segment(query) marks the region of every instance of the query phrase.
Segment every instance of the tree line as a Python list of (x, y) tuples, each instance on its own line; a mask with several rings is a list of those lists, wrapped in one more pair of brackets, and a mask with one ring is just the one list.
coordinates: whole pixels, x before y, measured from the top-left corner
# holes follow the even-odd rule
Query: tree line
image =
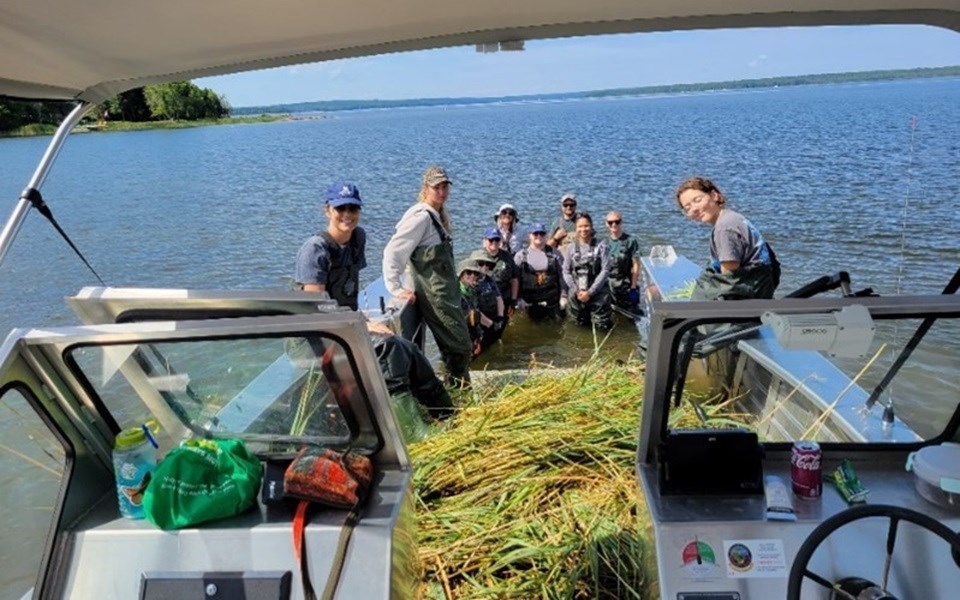
[[(98, 122), (117, 121), (129, 121), (138, 122), (151, 121), (217, 119), (229, 116), (230, 108), (225, 98), (216, 94), (213, 90), (199, 87), (188, 81), (177, 81), (132, 89), (117, 95), (102, 103), (90, 113), (88, 118)], [(6, 132), (33, 125), (58, 125), (74, 106), (74, 102), (45, 102), (8, 100), (0, 99), (0, 132)]]

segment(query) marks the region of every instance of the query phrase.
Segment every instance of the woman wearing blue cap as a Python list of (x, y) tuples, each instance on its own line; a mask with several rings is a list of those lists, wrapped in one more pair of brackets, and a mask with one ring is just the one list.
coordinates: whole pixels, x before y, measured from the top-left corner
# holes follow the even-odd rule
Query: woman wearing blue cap
[(514, 253), (504, 247), (502, 235), (497, 227), (491, 226), (485, 230), (483, 241), (483, 252), (496, 262), (495, 263), (490, 275), (496, 283), (505, 304), (508, 316), (513, 310), (519, 297), (519, 271), (514, 262)]
[[(358, 188), (353, 183), (337, 182), (329, 187), (325, 195), (324, 215), (329, 219), (327, 228), (308, 239), (299, 250), (296, 262), (296, 282), (302, 291), (326, 293), (341, 306), (358, 309), (359, 271), (367, 265), (365, 254), (365, 231), (359, 224), (362, 202)], [(415, 344), (399, 336), (394, 335), (390, 329), (380, 324), (368, 322), (374, 348), (389, 391), (393, 395), (409, 392), (435, 418), (446, 418), (453, 413), (452, 401), (426, 358)]]
[(367, 266), (365, 255), (366, 232), (359, 225), (362, 202), (358, 188), (353, 183), (337, 182), (328, 188), (325, 195), (324, 213), (328, 220), (327, 228), (306, 240), (297, 255), (295, 279), (301, 290), (315, 292), (325, 292), (339, 304), (358, 310), (359, 271)]

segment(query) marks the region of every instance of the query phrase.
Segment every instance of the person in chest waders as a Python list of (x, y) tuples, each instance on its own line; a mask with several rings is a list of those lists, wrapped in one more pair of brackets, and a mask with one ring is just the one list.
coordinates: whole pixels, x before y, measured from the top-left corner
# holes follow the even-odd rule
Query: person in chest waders
[(563, 264), (563, 275), (567, 285), (569, 297), (568, 308), (579, 325), (588, 326), (592, 323), (597, 329), (606, 330), (612, 327), (612, 316), (611, 297), (608, 281), (610, 265), (609, 249), (605, 241), (598, 242), (594, 234), (592, 219), (588, 213), (578, 213), (576, 220), (575, 239), (567, 246), (566, 255)]
[(528, 236), (529, 243), (527, 247), (516, 253), (514, 260), (520, 274), (520, 300), (517, 306), (525, 311), (530, 319), (536, 321), (548, 319), (559, 322), (563, 318), (566, 299), (566, 288), (562, 274), (562, 266), (563, 260), (559, 250), (554, 249), (546, 244), (546, 228), (541, 223), (536, 223), (531, 226)]
[[(465, 317), (461, 308), (458, 276), (453, 254), (450, 224), (445, 206), (449, 195), (451, 181), (442, 167), (434, 165), (425, 171), (417, 203), (406, 211), (396, 226), (396, 231), (384, 248), (383, 275), (385, 286), (395, 299), (415, 303), (436, 341), (447, 370), (448, 383), (465, 387), (470, 383), (469, 366), (472, 347)], [(403, 286), (402, 276), (409, 262), (412, 268), (414, 290)]]
[(691, 300), (709, 300), (770, 299), (779, 283), (781, 271), (779, 260), (756, 226), (741, 214), (728, 207), (726, 197), (711, 180), (703, 177), (693, 177), (681, 183), (676, 192), (676, 201), (682, 212), (693, 221), (711, 226), (710, 259), (706, 267), (696, 281)]
[[(298, 252), (295, 279), (299, 288), (307, 292), (326, 293), (341, 306), (358, 310), (359, 271), (367, 265), (365, 254), (365, 231), (359, 224), (362, 205), (359, 189), (352, 183), (338, 182), (330, 186), (325, 195), (324, 215), (329, 222), (326, 229), (307, 239)], [(393, 395), (409, 391), (433, 418), (445, 418), (453, 413), (452, 401), (426, 358), (414, 343), (395, 335), (383, 324), (367, 323), (374, 347), (389, 392)]]
[(637, 238), (625, 232), (623, 228), (623, 217), (619, 211), (610, 211), (606, 217), (606, 223), (609, 233), (608, 243), (610, 250), (610, 270), (609, 283), (614, 305), (625, 311), (635, 318), (640, 316), (638, 282), (640, 271), (640, 248)]

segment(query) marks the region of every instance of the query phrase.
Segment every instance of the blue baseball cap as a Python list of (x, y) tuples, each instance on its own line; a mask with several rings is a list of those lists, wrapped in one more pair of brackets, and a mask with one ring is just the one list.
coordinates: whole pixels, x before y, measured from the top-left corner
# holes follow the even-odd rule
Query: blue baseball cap
[(484, 235), (484, 239), (491, 240), (502, 240), (502, 235), (497, 227), (490, 227), (485, 230)]
[(359, 190), (354, 184), (345, 182), (336, 182), (327, 189), (325, 196), (326, 203), (334, 208), (346, 205), (353, 205), (362, 206), (362, 202)]
[(542, 233), (546, 234), (546, 229), (542, 223), (534, 223), (528, 228), (528, 233)]

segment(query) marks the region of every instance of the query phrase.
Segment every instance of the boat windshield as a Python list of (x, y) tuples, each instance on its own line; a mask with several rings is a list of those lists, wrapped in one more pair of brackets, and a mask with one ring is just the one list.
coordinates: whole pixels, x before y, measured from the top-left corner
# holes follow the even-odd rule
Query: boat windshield
[(186, 435), (243, 438), (255, 452), (284, 452), (304, 443), (343, 447), (356, 442), (355, 410), (367, 404), (351, 352), (338, 340), (320, 333), (304, 337), (248, 337), (224, 339), (182, 340), (132, 344), (75, 346), (67, 352), (68, 362), (94, 395), (92, 400), (110, 414), (120, 429), (156, 423), (155, 431), (162, 450), (167, 450)]
[[(888, 319), (866, 322), (860, 333), (846, 337), (842, 330), (839, 337), (822, 315), (802, 315), (786, 322), (775, 315), (758, 320), (731, 322), (692, 323), (680, 338), (672, 358), (679, 374), (670, 391), (673, 408), (669, 428), (745, 427), (755, 431), (762, 442), (803, 440), (862, 443), (875, 442), (913, 443), (942, 435), (960, 406), (960, 385), (955, 376), (960, 364), (960, 320), (955, 318), (923, 319)], [(816, 328), (818, 339), (799, 339)], [(930, 328), (918, 341), (917, 331)]]

